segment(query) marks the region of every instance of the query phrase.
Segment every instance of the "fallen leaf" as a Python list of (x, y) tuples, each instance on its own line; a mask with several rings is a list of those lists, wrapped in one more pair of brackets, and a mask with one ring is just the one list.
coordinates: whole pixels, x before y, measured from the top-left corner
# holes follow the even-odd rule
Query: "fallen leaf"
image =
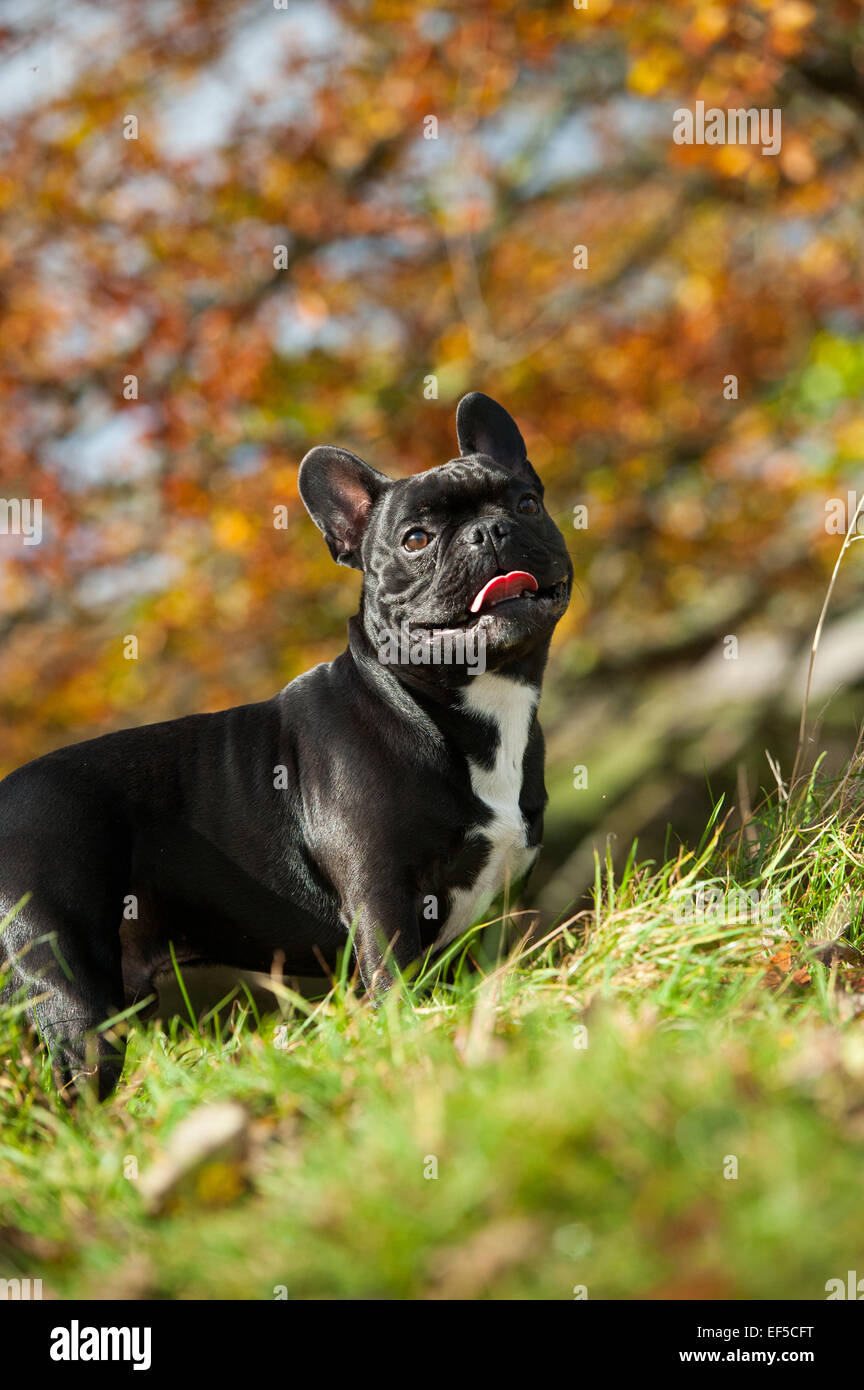
[(158, 1213), (177, 1207), (185, 1200), (208, 1206), (229, 1205), (246, 1187), (248, 1179), (248, 1154), (249, 1116), (242, 1106), (233, 1101), (197, 1107), (178, 1124), (172, 1133), (165, 1151), (140, 1179), (140, 1189), (149, 1212)]
[(827, 966), (831, 966), (841, 962), (859, 966), (864, 965), (864, 954), (857, 948), (848, 943), (837, 940), (821, 940), (807, 942), (807, 949), (812, 958)]

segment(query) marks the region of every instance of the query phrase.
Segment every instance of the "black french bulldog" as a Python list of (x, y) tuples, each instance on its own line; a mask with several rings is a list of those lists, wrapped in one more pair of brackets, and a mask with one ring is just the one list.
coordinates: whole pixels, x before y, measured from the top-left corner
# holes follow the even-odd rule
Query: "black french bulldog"
[(299, 493), (336, 561), (364, 572), (360, 611), (350, 622), (348, 650), (297, 678), (270, 700), (110, 734), (50, 753), (13, 772), (0, 785), (0, 920), (26, 892), (32, 895), (3, 934), (0, 964), (8, 956), (6, 996), (24, 997), (63, 1086), (97, 1073), (99, 1095), (109, 1094), (122, 1071), (122, 1042), (95, 1031), (105, 1020), (153, 994), (153, 977), (170, 966), (171, 944), (180, 963), (207, 962), (266, 973), (279, 951), (289, 973), (316, 974), (333, 965), (353, 926), (357, 964), (366, 989), (376, 994), (429, 949), (439, 949), (469, 927), (506, 881), (524, 875), (539, 846), (545, 800), (543, 739), (535, 714), (552, 631), (569, 602), (573, 572), (563, 537), (543, 506), (543, 490), (512, 417), (489, 397), (476, 392), (461, 400), (456, 421), (461, 458), (394, 482), (342, 448), (316, 447), (302, 460)]

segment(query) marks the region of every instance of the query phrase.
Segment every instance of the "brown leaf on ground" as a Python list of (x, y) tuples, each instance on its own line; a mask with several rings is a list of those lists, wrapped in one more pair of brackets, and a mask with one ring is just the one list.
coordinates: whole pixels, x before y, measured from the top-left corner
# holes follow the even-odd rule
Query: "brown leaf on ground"
[(198, 1106), (177, 1125), (170, 1137), (165, 1151), (140, 1179), (140, 1189), (148, 1210), (157, 1213), (173, 1208), (186, 1200), (205, 1206), (229, 1205), (246, 1188), (248, 1172), (249, 1116), (242, 1106), (234, 1102), (222, 1103)]
[(764, 988), (778, 989), (785, 983), (788, 976), (793, 969), (792, 942), (782, 944), (776, 952), (769, 957), (769, 966), (763, 975), (761, 983)]
[(811, 963), (817, 962), (830, 967), (842, 964), (864, 966), (864, 954), (855, 946), (841, 940), (832, 939), (828, 940), (813, 940), (806, 942), (803, 951), (794, 954), (794, 942), (784, 943), (769, 959), (769, 965), (762, 978), (762, 984), (765, 988), (778, 989), (789, 980), (794, 986), (805, 987), (811, 983)]
[(814, 940), (807, 943), (808, 954), (814, 959), (829, 967), (838, 963), (843, 963), (860, 966), (864, 965), (864, 954), (856, 947), (846, 942), (838, 940)]

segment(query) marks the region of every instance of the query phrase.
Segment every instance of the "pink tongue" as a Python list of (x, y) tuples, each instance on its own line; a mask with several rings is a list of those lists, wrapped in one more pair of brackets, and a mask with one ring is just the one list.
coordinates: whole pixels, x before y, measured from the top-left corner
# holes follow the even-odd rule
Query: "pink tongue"
[(539, 587), (535, 578), (529, 573), (522, 571), (513, 571), (505, 575), (499, 575), (487, 582), (474, 599), (470, 611), (477, 614), (485, 604), (490, 607), (504, 600), (517, 596), (525, 590), (536, 591)]

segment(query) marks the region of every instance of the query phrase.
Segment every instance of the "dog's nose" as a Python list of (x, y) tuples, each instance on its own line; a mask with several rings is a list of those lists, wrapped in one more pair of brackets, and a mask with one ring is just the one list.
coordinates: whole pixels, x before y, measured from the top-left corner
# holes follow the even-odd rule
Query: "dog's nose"
[(504, 540), (510, 534), (510, 526), (504, 521), (494, 521), (489, 523), (486, 529), (479, 526), (474, 527), (467, 537), (469, 543), (473, 545), (481, 545), (488, 539), (493, 540)]

